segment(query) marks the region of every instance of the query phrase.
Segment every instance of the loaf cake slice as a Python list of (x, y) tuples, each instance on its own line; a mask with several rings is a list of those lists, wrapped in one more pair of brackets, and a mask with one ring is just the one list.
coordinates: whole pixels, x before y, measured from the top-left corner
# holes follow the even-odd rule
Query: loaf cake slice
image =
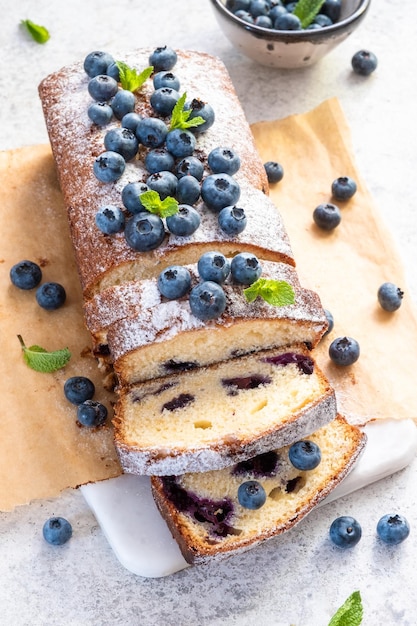
[[(291, 464), (288, 454), (289, 446), (265, 453), (250, 460), (225, 469), (203, 473), (190, 473), (179, 476), (151, 477), (153, 495), (159, 510), (165, 519), (187, 562), (197, 564), (224, 559), (234, 554), (243, 552), (290, 529), (298, 523), (339, 484), (353, 467), (365, 446), (366, 436), (359, 428), (350, 425), (339, 415), (331, 422), (310, 435), (308, 439), (318, 445), (321, 451), (321, 462), (316, 468), (308, 471), (300, 471)], [(242, 483), (253, 480), (260, 482), (266, 493), (266, 503), (257, 510), (245, 508), (240, 504), (237, 496), (239, 487)]]
[(334, 391), (304, 345), (276, 350), (263, 351), (226, 362), (177, 374), (127, 387), (122, 387), (115, 411), (115, 443), (123, 470), (128, 473), (155, 475), (181, 474), (187, 472), (203, 472), (228, 466), (274, 448), (288, 444), (312, 432), (332, 420), (336, 414), (336, 404)]

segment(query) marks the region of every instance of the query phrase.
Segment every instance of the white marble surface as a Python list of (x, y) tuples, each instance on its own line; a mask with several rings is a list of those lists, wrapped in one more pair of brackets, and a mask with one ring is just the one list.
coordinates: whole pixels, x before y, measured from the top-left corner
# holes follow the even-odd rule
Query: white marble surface
[[(416, 625), (417, 498), (416, 494), (417, 468), (416, 460), (407, 469), (366, 489), (320, 508), (287, 535), (260, 548), (222, 564), (188, 569), (164, 579), (143, 579), (128, 572), (118, 562), (79, 491), (68, 491), (57, 499), (37, 502), (0, 515), (0, 623), (9, 626), (67, 626), (108, 625), (249, 626), (261, 623), (266, 626), (326, 626), (333, 612), (355, 588), (362, 591), (365, 626), (412, 626)], [(0, 150), (48, 141), (36, 89), (39, 81), (48, 73), (99, 48), (109, 50), (161, 44), (201, 50), (218, 55), (226, 63), (250, 122), (278, 118), (310, 109), (328, 97), (339, 97), (351, 128), (356, 159), (384, 219), (392, 229), (407, 268), (408, 295), (417, 301), (417, 273), (416, 266), (417, 222), (415, 216), (414, 168), (417, 161), (417, 127), (415, 121), (416, 77), (412, 60), (417, 31), (414, 0), (374, 0), (368, 17), (359, 30), (315, 67), (305, 70), (286, 71), (265, 69), (237, 54), (219, 31), (208, 0), (169, 0), (67, 1), (23, 0), (12, 3), (0, 0), (0, 45), (1, 62)], [(378, 517), (394, 510), (403, 513), (412, 524), (412, 533), (406, 543), (391, 549), (381, 546), (374, 536)], [(338, 514), (353, 514), (363, 525), (363, 538), (356, 549), (344, 552), (332, 547), (327, 538), (329, 524)], [(45, 519), (57, 513), (71, 520), (74, 532), (71, 542), (54, 550), (43, 541), (40, 530)], [(371, 48), (379, 58), (378, 71), (366, 80), (351, 74), (350, 57), (361, 47)], [(51, 40), (43, 47), (24, 36), (18, 23), (25, 17), (50, 28)]]

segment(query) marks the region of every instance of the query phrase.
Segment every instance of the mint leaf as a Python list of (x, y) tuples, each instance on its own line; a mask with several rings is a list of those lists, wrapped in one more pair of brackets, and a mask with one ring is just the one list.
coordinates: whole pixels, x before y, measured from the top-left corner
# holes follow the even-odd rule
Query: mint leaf
[(244, 290), (244, 292), (246, 299), (249, 303), (254, 301), (258, 296), (264, 299), (269, 304), (276, 306), (284, 306), (293, 304), (295, 301), (295, 296), (293, 287), (285, 281), (281, 281), (272, 279), (267, 279), (261, 277)]
[(146, 68), (139, 74), (136, 69), (129, 66), (125, 63), (121, 61), (116, 61), (116, 64), (119, 70), (120, 82), (123, 89), (133, 92), (135, 92), (139, 90), (145, 82), (151, 75), (153, 71), (153, 65)]
[(62, 368), (67, 364), (70, 359), (71, 355), (70, 351), (66, 348), (50, 352), (37, 345), (33, 345), (28, 348), (25, 345), (21, 335), (17, 335), (22, 348), (24, 361), (33, 370), (44, 373), (50, 373)]
[(47, 29), (45, 27), (35, 24), (32, 20), (26, 19), (28, 20), (21, 20), (21, 24), (24, 26), (31, 36), (37, 43), (44, 44), (50, 39), (50, 35)]
[(298, 0), (293, 13), (300, 19), (302, 28), (305, 29), (311, 24), (321, 8), (325, 0)]
[(330, 621), (328, 626), (358, 626), (362, 623), (363, 613), (363, 609), (360, 592), (355, 590), (347, 599), (344, 603), (337, 611)]
[(191, 109), (187, 110), (183, 110), (186, 102), (186, 93), (184, 93), (179, 99), (174, 107), (171, 117), (170, 126), (170, 130), (178, 129), (182, 129), (182, 130), (198, 126), (205, 123), (205, 121), (201, 116), (197, 116), (191, 119), (190, 118), (192, 111)]
[(151, 213), (157, 214), (160, 218), (168, 217), (177, 213), (179, 204), (177, 200), (170, 196), (167, 197), (163, 200), (160, 199), (159, 193), (153, 190), (144, 192), (140, 196), (140, 200), (143, 206)]

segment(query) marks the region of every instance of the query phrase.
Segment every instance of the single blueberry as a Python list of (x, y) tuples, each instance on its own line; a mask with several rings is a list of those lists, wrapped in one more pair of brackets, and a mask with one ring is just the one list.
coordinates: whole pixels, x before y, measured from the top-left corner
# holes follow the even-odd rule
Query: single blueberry
[(255, 18), (255, 25), (264, 28), (272, 29), (273, 27), (273, 23), (272, 19), (268, 16), (264, 16), (262, 15)]
[(72, 534), (72, 527), (70, 523), (65, 518), (59, 517), (51, 517), (44, 523), (43, 528), (43, 537), (49, 544), (54, 545), (61, 545), (67, 542), (71, 538)]
[(123, 174), (126, 166), (126, 162), (122, 155), (117, 152), (111, 151), (106, 151), (99, 155), (95, 160), (93, 166), (93, 173), (100, 182), (108, 183), (117, 181)]
[(231, 274), (234, 280), (242, 284), (249, 285), (256, 281), (260, 276), (262, 272), (262, 267), (257, 257), (251, 253), (243, 252), (234, 256), (231, 262)]
[(288, 454), (289, 454), (289, 460), (293, 466), (301, 471), (307, 471), (315, 469), (321, 463), (321, 451), (319, 447), (315, 442), (308, 440), (303, 440), (297, 442), (290, 446)]
[(167, 227), (171, 233), (177, 236), (185, 237), (190, 236), (197, 230), (200, 225), (200, 216), (196, 209), (189, 205), (181, 204), (178, 208), (178, 212), (166, 218), (166, 223)]
[(378, 62), (376, 55), (372, 52), (367, 50), (360, 50), (354, 54), (351, 60), (351, 64), (354, 72), (360, 75), (364, 76), (368, 76), (376, 70)]
[(317, 226), (323, 230), (330, 231), (336, 228), (340, 224), (341, 220), (341, 213), (339, 207), (331, 203), (325, 203), (319, 205), (314, 209), (313, 214), (313, 219)]
[(175, 160), (173, 155), (165, 148), (159, 147), (148, 151), (145, 157), (144, 163), (147, 170), (150, 174), (156, 173), (162, 171), (172, 171), (175, 165)]
[(244, 209), (236, 206), (230, 206), (222, 209), (218, 215), (218, 222), (221, 229), (224, 233), (232, 237), (236, 236), (242, 232), (243, 232), (247, 224), (247, 218)]
[(287, 11), (284, 5), (280, 3), (278, 3), (271, 7), (271, 8), (269, 12), (269, 16), (273, 23), (274, 24), (277, 17), (282, 14), (287, 12)]
[(149, 59), (149, 64), (154, 67), (154, 72), (167, 71), (171, 70), (175, 65), (177, 61), (177, 53), (170, 47), (165, 45), (158, 47), (150, 54)]
[(66, 293), (65, 289), (61, 284), (54, 282), (46, 282), (36, 289), (36, 300), (39, 306), (46, 310), (50, 311), (58, 309), (65, 303), (66, 297)]
[(88, 87), (88, 91), (91, 97), (95, 100), (99, 102), (109, 101), (114, 97), (118, 90), (118, 84), (115, 79), (109, 76), (105, 75), (98, 75), (89, 80)]
[(213, 251), (210, 251), (205, 253), (199, 258), (197, 266), (200, 277), (204, 281), (212, 281), (221, 284), (226, 280), (230, 273), (230, 261), (221, 253)]
[(10, 279), (13, 285), (24, 290), (29, 290), (38, 286), (42, 279), (42, 272), (40, 266), (34, 262), (29, 260), (23, 260), (13, 265), (10, 271)]
[(84, 60), (83, 66), (85, 71), (90, 78), (93, 78), (98, 75), (103, 75), (107, 74), (108, 69), (109, 65), (113, 64), (114, 62), (113, 56), (104, 51), (93, 51), (86, 56)]
[(109, 64), (105, 73), (109, 76), (113, 78), (118, 82), (120, 82), (120, 70), (118, 65), (116, 61), (114, 62)]
[(387, 514), (380, 518), (377, 524), (377, 536), (385, 543), (391, 545), (396, 545), (404, 541), (410, 535), (410, 524), (404, 516), (397, 514)]
[(94, 383), (88, 378), (84, 376), (75, 376), (66, 380), (64, 384), (64, 394), (67, 400), (73, 404), (77, 405), (93, 398), (95, 391)]
[(168, 151), (176, 158), (182, 158), (191, 156), (194, 151), (196, 144), (195, 136), (189, 130), (176, 129), (169, 131), (166, 137), (166, 146)]
[(353, 547), (360, 541), (362, 534), (362, 530), (358, 521), (350, 516), (340, 516), (333, 521), (329, 530), (330, 540), (337, 546), (344, 549)]
[(120, 121), (125, 115), (134, 111), (135, 104), (136, 100), (135, 95), (131, 91), (124, 89), (119, 89), (111, 101), (111, 107), (114, 113), (115, 117)]
[(179, 92), (171, 88), (167, 87), (163, 87), (156, 90), (151, 94), (150, 99), (150, 103), (155, 112), (165, 117), (171, 115), (172, 111), (180, 97)]
[(129, 161), (134, 158), (138, 150), (138, 140), (134, 132), (133, 132), (127, 128), (121, 127), (113, 128), (107, 131), (104, 137), (104, 145), (107, 151), (112, 151), (122, 155), (125, 161)]
[(321, 27), (325, 27), (330, 26), (334, 23), (333, 22), (329, 16), (322, 14), (317, 14), (313, 22), (317, 24)]
[(254, 24), (254, 19), (251, 14), (247, 11), (246, 11), (242, 9), (234, 12), (235, 16), (237, 17), (243, 21), (250, 24)]
[(199, 199), (201, 190), (200, 183), (195, 177), (190, 175), (186, 176), (182, 176), (178, 181), (176, 192), (176, 197), (179, 203), (192, 205), (196, 203)]
[(213, 173), (226, 173), (232, 176), (234, 174), (239, 170), (241, 162), (239, 156), (232, 148), (220, 147), (216, 147), (208, 154), (208, 165)]
[(250, 480), (243, 483), (239, 486), (238, 491), (238, 498), (239, 504), (245, 508), (252, 510), (256, 510), (260, 508), (265, 504), (266, 500), (266, 493), (263, 487), (259, 482), (254, 480)]
[(107, 235), (111, 235), (122, 231), (125, 223), (125, 217), (123, 211), (119, 207), (110, 205), (105, 205), (100, 207), (95, 216), (95, 222), (100, 231)]
[(320, 10), (320, 13), (329, 16), (333, 23), (336, 23), (340, 19), (342, 3), (342, 0), (325, 0)]
[(122, 201), (124, 206), (130, 213), (135, 214), (146, 211), (145, 207), (143, 205), (140, 200), (140, 196), (147, 191), (149, 191), (149, 187), (144, 183), (136, 182), (132, 182), (124, 186), (122, 190)]
[(137, 251), (143, 252), (155, 249), (161, 244), (165, 236), (165, 232), (164, 225), (160, 217), (154, 214), (142, 212), (134, 215), (126, 221), (125, 230), (125, 238), (129, 246), (133, 249)]
[(111, 107), (108, 103), (104, 102), (94, 102), (88, 107), (87, 114), (91, 121), (99, 126), (104, 126), (108, 124), (111, 120), (113, 116), (113, 111)]
[(190, 292), (189, 301), (192, 313), (200, 320), (206, 321), (220, 317), (224, 311), (226, 306), (226, 299), (224, 291), (220, 285), (212, 281), (205, 281), (195, 286)]
[(176, 171), (177, 177), (180, 179), (185, 176), (192, 176), (201, 182), (203, 176), (204, 170), (204, 165), (197, 157), (193, 156), (189, 156), (184, 158), (177, 164)]
[(80, 424), (87, 427), (95, 427), (102, 426), (106, 421), (108, 413), (107, 408), (102, 403), (90, 399), (80, 403), (77, 407), (77, 419)]
[(287, 13), (282, 13), (277, 16), (274, 22), (274, 29), (279, 30), (290, 31), (299, 30), (302, 28), (300, 19), (292, 13), (286, 12)]
[(191, 285), (191, 276), (189, 270), (183, 266), (178, 265), (174, 265), (167, 268), (160, 273), (158, 277), (157, 284), (158, 288), (162, 295), (169, 299), (177, 299), (182, 297), (190, 291)]
[(268, 181), (271, 184), (280, 182), (283, 178), (284, 172), (282, 165), (275, 161), (269, 161), (265, 163), (264, 162), (264, 166)]
[(333, 330), (334, 324), (334, 319), (333, 315), (329, 310), (325, 309), (324, 308), (324, 312), (327, 320), (328, 326), (328, 327), (324, 334), (323, 333), (323, 337), (327, 335)]
[(339, 177), (332, 182), (331, 189), (332, 194), (335, 199), (341, 201), (347, 200), (351, 198), (357, 191), (357, 184), (351, 177), (347, 176)]
[(343, 366), (347, 366), (351, 365), (357, 361), (360, 355), (360, 347), (358, 342), (354, 339), (350, 337), (345, 336), (336, 338), (329, 346), (329, 354), (330, 358), (336, 365)]
[(238, 201), (240, 197), (240, 186), (232, 176), (224, 173), (220, 173), (218, 174), (212, 174), (208, 176), (203, 180), (201, 188), (201, 196), (208, 208), (219, 213), (221, 209), (227, 206), (235, 205)]
[(156, 73), (153, 77), (153, 81), (154, 89), (158, 89), (164, 87), (168, 87), (173, 89), (179, 92), (180, 86), (180, 82), (177, 76), (176, 76), (170, 71), (161, 71)]
[(211, 105), (196, 98), (190, 102), (186, 102), (184, 109), (190, 111), (189, 121), (196, 117), (200, 117), (205, 121), (201, 125), (195, 126), (190, 129), (195, 133), (200, 133), (204, 132), (212, 126), (215, 120), (215, 114), (213, 109)]
[(168, 130), (167, 125), (160, 118), (147, 117), (143, 117), (137, 125), (136, 130), (136, 136), (140, 143), (149, 148), (154, 148), (162, 146), (164, 144)]
[(270, 7), (270, 3), (266, 0), (251, 0), (249, 8), (249, 11), (253, 17), (266, 16), (269, 12)]
[(379, 288), (377, 293), (378, 301), (381, 307), (385, 310), (389, 312), (393, 312), (400, 308), (404, 296), (404, 292), (396, 285), (390, 282), (384, 282)]
[(137, 127), (142, 118), (141, 117), (138, 113), (134, 112), (128, 112), (122, 117), (121, 122), (122, 127), (127, 128), (136, 134)]
[(152, 174), (147, 178), (146, 183), (150, 189), (158, 192), (162, 200), (169, 196), (175, 197), (178, 181), (177, 177), (173, 173), (169, 171), (161, 170), (163, 171), (157, 172)]

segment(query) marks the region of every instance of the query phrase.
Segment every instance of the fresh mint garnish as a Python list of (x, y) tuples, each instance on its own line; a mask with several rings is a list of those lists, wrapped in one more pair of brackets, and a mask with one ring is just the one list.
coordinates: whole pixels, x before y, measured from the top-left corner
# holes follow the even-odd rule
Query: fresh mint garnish
[(244, 295), (249, 303), (253, 302), (258, 296), (264, 299), (269, 304), (276, 306), (284, 306), (293, 304), (295, 301), (295, 296), (293, 287), (285, 281), (263, 278), (261, 277), (244, 290)]
[(300, 20), (303, 29), (307, 28), (313, 21), (316, 16), (319, 12), (325, 0), (298, 0), (293, 12)]
[(125, 63), (121, 61), (115, 61), (119, 71), (120, 82), (123, 89), (133, 92), (135, 92), (139, 90), (145, 82), (151, 75), (153, 71), (153, 65), (146, 68), (139, 74), (136, 69), (129, 66)]
[(170, 124), (170, 130), (179, 129), (184, 130), (190, 128), (199, 126), (205, 122), (205, 121), (201, 116), (197, 116), (190, 119), (190, 116), (193, 110), (183, 110), (186, 102), (186, 93), (184, 93), (179, 99), (173, 109)]
[(162, 200), (161, 199), (158, 192), (152, 190), (144, 192), (140, 196), (140, 200), (142, 204), (146, 209), (148, 211), (157, 215), (162, 218), (171, 216), (177, 213), (179, 204), (175, 198), (169, 196)]
[(27, 348), (20, 334), (18, 338), (22, 348), (24, 361), (30, 368), (39, 372), (50, 373), (62, 368), (70, 361), (71, 354), (68, 348), (61, 349), (50, 352), (35, 344)]
[(47, 29), (43, 26), (36, 24), (32, 21), (28, 19), (24, 20), (21, 20), (21, 24), (24, 26), (31, 36), (37, 43), (42, 44), (46, 43), (49, 39), (50, 35)]
[(328, 626), (358, 626), (362, 623), (363, 613), (363, 609), (360, 592), (355, 590), (347, 599), (344, 603), (337, 611), (330, 621)]

